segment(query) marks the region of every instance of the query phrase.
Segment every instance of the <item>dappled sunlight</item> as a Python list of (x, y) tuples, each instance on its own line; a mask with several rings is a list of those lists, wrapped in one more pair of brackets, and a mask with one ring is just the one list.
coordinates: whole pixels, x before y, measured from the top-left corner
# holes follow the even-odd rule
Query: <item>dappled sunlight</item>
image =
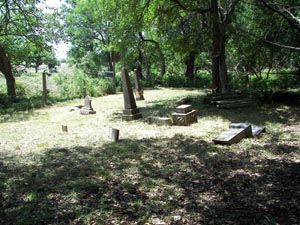
[[(275, 107), (266, 109), (259, 106), (248, 109), (222, 110), (202, 104), (201, 97), (193, 90), (177, 90), (175, 99), (171, 97), (176, 90), (160, 89), (145, 91), (145, 96), (148, 100), (137, 103), (146, 117), (139, 121), (123, 122), (117, 112), (123, 109), (123, 96), (120, 94), (91, 99), (96, 115), (82, 116), (78, 110), (71, 110), (74, 106), (82, 104), (83, 100), (78, 100), (62, 105), (34, 111), (36, 115), (21, 122), (17, 120), (1, 124), (0, 155), (0, 224), (42, 224), (192, 224), (268, 224), (269, 219), (283, 225), (294, 224), (299, 220), (299, 157), (299, 124), (294, 122), (298, 114), (297, 108), (289, 108), (289, 117), (285, 118), (280, 115), (285, 111)], [(147, 115), (170, 115), (178, 101), (182, 101), (185, 97), (190, 98), (192, 106), (199, 111), (198, 122), (187, 126), (160, 126), (147, 122)], [(231, 122), (247, 122), (266, 126), (267, 132), (256, 138), (249, 138), (230, 146), (214, 145), (211, 139), (227, 128)], [(120, 142), (111, 142), (111, 127), (120, 129)], [(62, 132), (62, 125), (68, 125), (68, 132)], [(160, 95), (164, 100), (158, 103)]]
[[(177, 219), (184, 224), (222, 224), (230, 222), (237, 224), (263, 224), (267, 217), (274, 218), (279, 224), (294, 224), (299, 218), (299, 191), (299, 163), (294, 163), (288, 160), (257, 158), (256, 152), (262, 150), (248, 148), (246, 152), (238, 153), (226, 147), (217, 146), (200, 139), (176, 135), (171, 138), (158, 138), (135, 140), (126, 139), (116, 143), (107, 143), (99, 147), (87, 147), (79, 146), (68, 148), (57, 148), (47, 149), (43, 153), (25, 158), (8, 158), (4, 155), (1, 156), (1, 196), (5, 217), (1, 217), (0, 221), (5, 224), (16, 222), (28, 223), (23, 220), (26, 214), (30, 214), (30, 224), (51, 223), (67, 224), (71, 223), (78, 224), (110, 224), (122, 222), (126, 224), (145, 223), (154, 224), (158, 220), (170, 225)], [(284, 193), (277, 191), (284, 189)]]

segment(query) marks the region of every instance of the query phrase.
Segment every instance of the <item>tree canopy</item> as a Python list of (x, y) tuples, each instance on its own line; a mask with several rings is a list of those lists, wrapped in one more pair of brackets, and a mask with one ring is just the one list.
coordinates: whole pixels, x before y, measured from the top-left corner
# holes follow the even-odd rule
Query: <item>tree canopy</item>
[[(11, 98), (15, 96), (12, 66), (23, 63), (37, 67), (41, 62), (41, 55), (49, 55), (52, 51), (49, 43), (58, 37), (70, 43), (69, 60), (90, 76), (99, 77), (103, 71), (114, 71), (115, 61), (114, 56), (120, 56), (122, 64), (132, 69), (137, 68), (150, 84), (153, 79), (160, 79), (171, 74), (180, 74), (191, 81), (197, 78), (197, 70), (210, 70), (211, 76), (211, 88), (216, 92), (227, 92), (231, 89), (230, 76), (233, 72), (239, 75), (255, 75), (259, 78), (262, 73), (283, 69), (299, 70), (299, 62), (300, 42), (298, 37), (300, 29), (299, 9), (300, 2), (292, 0), (279, 0), (275, 2), (267, 0), (251, 0), (247, 1), (235, 0), (226, 1), (218, 0), (193, 1), (189, 0), (117, 0), (66, 0), (59, 14), (49, 15), (36, 6), (43, 1), (33, 0), (10, 1), (6, 0), (0, 4), (0, 34), (1, 72), (6, 76), (8, 93)], [(49, 35), (48, 29), (52, 30)]]

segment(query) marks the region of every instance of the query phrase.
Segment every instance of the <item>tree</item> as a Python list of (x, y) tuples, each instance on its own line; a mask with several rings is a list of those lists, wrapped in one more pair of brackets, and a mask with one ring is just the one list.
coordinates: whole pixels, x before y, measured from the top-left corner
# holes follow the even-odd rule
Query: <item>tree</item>
[(106, 1), (101, 0), (99, 1), (91, 0), (93, 1), (79, 0), (75, 3), (72, 1), (67, 1), (64, 11), (66, 14), (65, 18), (66, 38), (71, 42), (72, 46), (69, 55), (74, 59), (74, 63), (81, 66), (87, 74), (98, 77), (101, 66), (106, 65), (108, 71), (113, 71), (113, 63), (110, 50), (111, 36), (111, 32), (110, 28), (112, 20), (107, 8)]
[(5, 0), (0, 3), (0, 70), (4, 75), (6, 80), (7, 88), (7, 94), (10, 101), (14, 101), (16, 98), (15, 79), (13, 73), (13, 62), (21, 60), (17, 58), (22, 54), (20, 54), (24, 49), (20, 46), (24, 46), (22, 44), (29, 41), (33, 43), (40, 48), (44, 48), (45, 44), (45, 39), (46, 35), (43, 35), (46, 31), (42, 29), (44, 20), (41, 11), (37, 8), (37, 4), (41, 1), (37, 0)]

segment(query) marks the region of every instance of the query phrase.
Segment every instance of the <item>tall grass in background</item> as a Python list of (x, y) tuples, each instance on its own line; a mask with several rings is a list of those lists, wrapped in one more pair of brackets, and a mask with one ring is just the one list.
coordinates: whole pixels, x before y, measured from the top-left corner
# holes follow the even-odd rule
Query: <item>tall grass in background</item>
[[(80, 70), (70, 70), (69, 72), (61, 71), (58, 73), (47, 76), (47, 88), (49, 91), (48, 100), (48, 104), (79, 98), (82, 98), (87, 95), (93, 97), (97, 97), (109, 94), (115, 94), (115, 88), (112, 81), (113, 80), (101, 78), (91, 78), (86, 75)], [(11, 103), (8, 100), (6, 94), (6, 85), (4, 77), (0, 77), (0, 114), (12, 113), (16, 111), (30, 110), (36, 108), (40, 108), (46, 105), (42, 97), (42, 74), (30, 72), (16, 78), (16, 84), (17, 102)]]
[(100, 78), (92, 78), (83, 73), (82, 71), (77, 70), (72, 73), (68, 74), (64, 73), (59, 73), (54, 75), (53, 79), (54, 79), (57, 86), (57, 91), (56, 95), (57, 95), (59, 99), (68, 99), (81, 98), (87, 95), (94, 97), (97, 97), (109, 94), (115, 94), (115, 89), (112, 80), (108, 79)]

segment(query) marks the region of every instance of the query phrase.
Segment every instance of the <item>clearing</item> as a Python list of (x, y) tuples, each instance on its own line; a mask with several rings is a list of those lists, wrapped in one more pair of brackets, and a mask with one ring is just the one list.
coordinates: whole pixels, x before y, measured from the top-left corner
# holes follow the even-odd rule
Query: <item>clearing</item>
[[(285, 106), (271, 105), (229, 110), (218, 109), (213, 106), (203, 104), (204, 91), (194, 89), (173, 89), (160, 88), (153, 90), (145, 90), (144, 95), (146, 100), (137, 102), (145, 119), (131, 122), (123, 122), (118, 114), (123, 108), (123, 95), (119, 94), (92, 99), (92, 106), (97, 113), (93, 115), (80, 115), (79, 110), (71, 111), (72, 107), (84, 104), (82, 99), (37, 110), (2, 116), (0, 120), (0, 224), (165, 224), (261, 224), (268, 225), (299, 224), (300, 218), (300, 106)], [(146, 118), (150, 116), (171, 116), (177, 101), (184, 98), (189, 98), (194, 109), (199, 111), (198, 122), (187, 127), (175, 126), (160, 126), (148, 123)], [(240, 143), (230, 146), (214, 145), (212, 139), (228, 128), (229, 123), (245, 122), (266, 127), (267, 131), (258, 138), (243, 139)], [(121, 141), (116, 143), (111, 142), (111, 127), (119, 129)], [(62, 132), (62, 125), (68, 125), (68, 132)]]

